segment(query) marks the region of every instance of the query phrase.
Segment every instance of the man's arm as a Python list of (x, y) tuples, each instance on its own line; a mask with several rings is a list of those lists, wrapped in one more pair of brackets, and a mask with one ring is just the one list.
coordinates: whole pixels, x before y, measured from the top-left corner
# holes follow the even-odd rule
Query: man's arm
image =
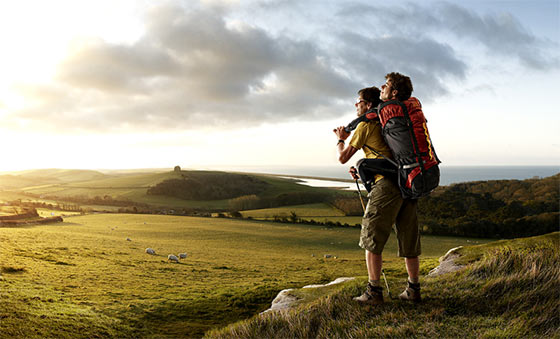
[(350, 145), (345, 148), (345, 141), (350, 134), (344, 130), (344, 126), (340, 126), (333, 131), (337, 136), (339, 140), (337, 147), (339, 155), (338, 161), (342, 164), (344, 164), (359, 150)]
[(339, 159), (338, 159), (341, 164), (344, 164), (359, 150), (350, 145), (345, 148), (344, 147), (344, 143), (341, 143), (337, 146), (339, 147), (338, 152), (339, 150)]

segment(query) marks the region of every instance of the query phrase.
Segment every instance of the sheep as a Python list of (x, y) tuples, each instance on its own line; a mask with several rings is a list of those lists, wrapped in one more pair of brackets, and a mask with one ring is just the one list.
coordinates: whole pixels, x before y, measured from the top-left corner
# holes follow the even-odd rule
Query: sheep
[(146, 248), (145, 252), (149, 254), (154, 255), (156, 254), (155, 250), (151, 248)]
[(178, 263), (179, 261), (178, 257), (172, 254), (169, 254), (168, 257), (168, 261), (173, 261)]
[(180, 259), (184, 259), (187, 258), (187, 253), (181, 253), (178, 255)]

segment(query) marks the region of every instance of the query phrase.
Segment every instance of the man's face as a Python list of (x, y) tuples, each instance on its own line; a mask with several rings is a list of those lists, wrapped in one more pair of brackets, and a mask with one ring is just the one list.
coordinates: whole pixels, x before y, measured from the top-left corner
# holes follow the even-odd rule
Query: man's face
[(355, 105), (356, 107), (357, 115), (360, 116), (366, 113), (368, 109), (367, 106), (368, 102), (366, 101), (360, 96), (356, 101)]
[(396, 93), (393, 93), (394, 91), (392, 87), (392, 83), (391, 79), (387, 79), (386, 83), (385, 84), (381, 86), (380, 98), (382, 101), (386, 101), (391, 100), (393, 99)]

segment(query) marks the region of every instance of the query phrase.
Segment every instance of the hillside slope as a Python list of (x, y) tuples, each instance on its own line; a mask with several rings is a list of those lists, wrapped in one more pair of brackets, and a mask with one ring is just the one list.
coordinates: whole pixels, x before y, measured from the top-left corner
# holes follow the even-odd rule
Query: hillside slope
[(108, 177), (106, 175), (98, 171), (90, 170), (80, 170), (58, 169), (44, 169), (42, 170), (30, 170), (7, 173), (7, 174), (0, 175), (0, 189), (22, 189), (28, 187), (69, 183), (82, 181), (95, 180)]
[[(366, 279), (345, 283), (343, 288), (325, 290), (323, 296), (282, 313), (267, 313), (206, 334), (210, 338), (314, 338), (433, 337), (465, 337), (469, 338), (492, 337), (560, 337), (560, 268), (557, 263), (560, 259), (560, 233), (556, 232), (543, 236), (490, 243), (461, 249), (462, 261), (467, 267), (460, 271), (432, 278), (422, 278), (424, 301), (417, 305), (385, 298), (385, 304), (374, 308), (355, 304), (351, 298), (360, 294)], [(395, 295), (403, 282), (396, 285), (390, 287)], [(310, 293), (302, 290), (300, 296)]]
[[(226, 210), (230, 208), (229, 199), (245, 196), (256, 196), (260, 206), (268, 207), (281, 205), (320, 202), (333, 193), (332, 190), (301, 185), (294, 180), (263, 175), (208, 171), (170, 171), (166, 172), (106, 174), (93, 171), (39, 170), (31, 172), (0, 177), (0, 188), (7, 190), (1, 194), (21, 192), (37, 199), (50, 199), (56, 201), (67, 201), (79, 204), (97, 205), (99, 201), (106, 205), (116, 201), (148, 205), (154, 207), (177, 208), (188, 208), (212, 210)], [(125, 206), (122, 202), (118, 206)]]
[(466, 236), (486, 238), (511, 238), (532, 236), (549, 233), (558, 230), (558, 222), (560, 215), (558, 207), (560, 180), (560, 173), (553, 176), (541, 179), (484, 181), (456, 184), (446, 187), (441, 187), (431, 195), (420, 200), (418, 205), (420, 221), (423, 225), (422, 230), (424, 234)]

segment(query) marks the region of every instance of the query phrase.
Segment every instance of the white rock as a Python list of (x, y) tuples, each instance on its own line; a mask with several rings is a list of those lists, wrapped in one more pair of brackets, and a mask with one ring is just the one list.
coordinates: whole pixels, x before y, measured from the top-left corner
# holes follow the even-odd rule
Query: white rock
[(454, 248), (450, 249), (445, 255), (439, 258), (440, 265), (429, 272), (427, 276), (438, 276), (443, 274), (457, 271), (463, 268), (465, 266), (454, 264), (454, 260), (461, 256), (457, 252), (458, 248), (459, 249), (463, 247), (461, 246)]
[(347, 281), (356, 279), (353, 277), (340, 277), (326, 284), (321, 284), (307, 285), (302, 288), (317, 288), (321, 287), (328, 286), (341, 283)]
[(273, 311), (279, 311), (289, 309), (293, 303), (300, 299), (295, 296), (291, 295), (292, 294), (288, 293), (294, 289), (283, 289), (285, 290), (281, 290), (272, 302), (271, 307), (267, 310), (264, 311), (260, 314), (262, 314)]
[[(280, 311), (289, 309), (293, 304), (299, 300), (299, 298), (289, 293), (294, 289), (286, 289), (279, 292), (279, 293), (273, 301), (270, 308), (260, 313), (262, 314), (274, 311)], [(315, 288), (328, 286), (341, 283), (347, 281), (356, 279), (353, 277), (342, 277), (338, 278), (331, 282), (326, 284), (308, 285), (302, 288)]]

